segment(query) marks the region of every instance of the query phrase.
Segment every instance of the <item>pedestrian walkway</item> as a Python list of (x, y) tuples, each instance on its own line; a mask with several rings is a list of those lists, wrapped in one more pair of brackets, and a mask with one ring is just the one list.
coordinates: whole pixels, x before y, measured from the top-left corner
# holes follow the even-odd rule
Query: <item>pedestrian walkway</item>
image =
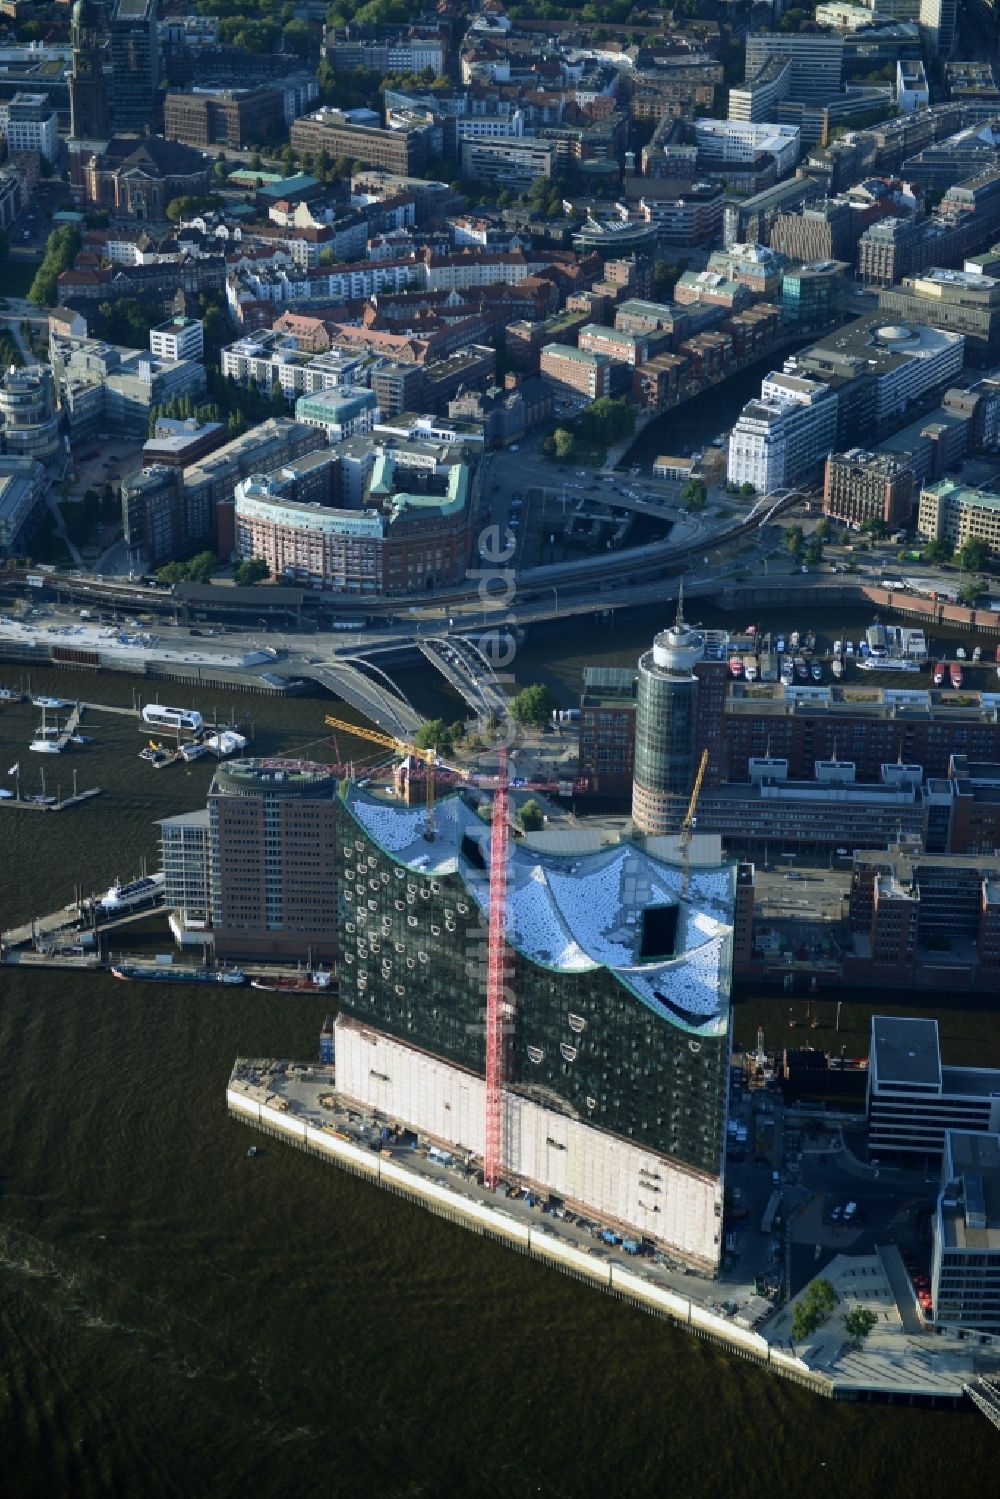
[(85, 569), (86, 565), (77, 545), (70, 538), (67, 531), (58, 498), (50, 486), (46, 493), (46, 502), (55, 522), (55, 536), (65, 544), (75, 564), (81, 569)]
[(912, 1286), (899, 1250), (895, 1244), (876, 1246), (876, 1251), (881, 1261), (892, 1292), (904, 1331), (912, 1335), (919, 1335), (923, 1329), (916, 1311)]

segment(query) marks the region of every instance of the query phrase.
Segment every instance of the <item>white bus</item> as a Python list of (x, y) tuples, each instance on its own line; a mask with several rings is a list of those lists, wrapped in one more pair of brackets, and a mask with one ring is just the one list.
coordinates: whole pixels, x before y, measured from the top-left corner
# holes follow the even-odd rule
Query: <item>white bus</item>
[(156, 704), (147, 704), (142, 710), (142, 720), (147, 726), (171, 730), (181, 729), (196, 733), (201, 730), (203, 722), (202, 715), (194, 710), (188, 710)]

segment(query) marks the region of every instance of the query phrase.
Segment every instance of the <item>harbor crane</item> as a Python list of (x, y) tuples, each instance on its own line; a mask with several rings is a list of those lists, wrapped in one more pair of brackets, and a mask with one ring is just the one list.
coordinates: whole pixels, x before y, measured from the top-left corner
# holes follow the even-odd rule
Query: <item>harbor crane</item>
[(709, 751), (706, 747), (702, 753), (692, 792), (684, 819), (681, 825), (678, 845), (682, 859), (682, 873), (680, 895), (682, 900), (686, 898), (688, 889), (690, 873), (690, 847), (697, 819), (697, 806), (709, 760)]
[(367, 740), (384, 748), (391, 750), (400, 757), (412, 757), (422, 762), (432, 772), (426, 775), (426, 794), (427, 820), (425, 836), (432, 842), (434, 835), (435, 777), (433, 771), (438, 756), (433, 748), (423, 748), (380, 731), (344, 721), (332, 716), (325, 716), (325, 724), (335, 731), (339, 730)]

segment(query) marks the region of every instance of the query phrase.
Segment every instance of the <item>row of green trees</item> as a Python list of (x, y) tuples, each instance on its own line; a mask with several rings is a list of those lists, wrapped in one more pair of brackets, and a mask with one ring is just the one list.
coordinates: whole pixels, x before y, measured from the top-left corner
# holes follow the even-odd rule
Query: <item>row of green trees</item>
[(195, 403), (190, 394), (183, 397), (174, 397), (168, 402), (155, 405), (150, 408), (148, 427), (148, 437), (154, 437), (157, 422), (161, 417), (182, 421), (194, 419), (200, 422), (218, 422), (223, 420), (224, 414), (216, 403)]
[(174, 223), (179, 223), (199, 215), (220, 210), (225, 206), (225, 200), (218, 194), (206, 194), (204, 195), (183, 195), (173, 198), (167, 203), (165, 211), (167, 219)]
[[(221, 565), (212, 551), (202, 551), (186, 561), (172, 561), (157, 569), (156, 577), (160, 582), (171, 584), (182, 582), (209, 583)], [(237, 563), (233, 573), (233, 580), (237, 586), (246, 587), (261, 583), (270, 578), (270, 568), (262, 558), (253, 557)]]
[(98, 304), (97, 313), (91, 335), (123, 346), (139, 349), (149, 348), (149, 330), (162, 320), (161, 310), (154, 310), (133, 296), (113, 301), (104, 300)]
[(601, 397), (589, 405), (573, 422), (556, 428), (544, 441), (544, 450), (559, 461), (570, 461), (581, 444), (605, 449), (614, 443), (632, 434), (635, 429), (635, 410), (627, 400)]
[(206, 550), (185, 561), (171, 561), (160, 567), (156, 574), (158, 581), (169, 584), (182, 582), (209, 583), (220, 565), (214, 553)]
[[(797, 1342), (806, 1340), (830, 1315), (838, 1302), (837, 1292), (828, 1278), (820, 1277), (810, 1283), (803, 1295), (793, 1308), (792, 1321), (792, 1339)], [(874, 1329), (878, 1321), (877, 1314), (870, 1308), (856, 1304), (844, 1317), (846, 1331), (852, 1340), (859, 1343)]]
[(78, 229), (71, 225), (61, 225), (49, 235), (44, 256), (28, 292), (28, 299), (38, 306), (54, 306), (57, 298), (57, 277), (71, 266), (80, 247), (81, 239)]
[[(539, 728), (550, 721), (551, 715), (557, 704), (553, 694), (546, 684), (534, 683), (520, 690), (512, 699), (510, 705), (511, 715), (521, 726)], [(442, 719), (436, 718), (425, 721), (417, 732), (414, 741), (419, 748), (434, 749), (443, 757), (450, 755), (465, 740), (465, 726), (460, 722), (448, 724)]]

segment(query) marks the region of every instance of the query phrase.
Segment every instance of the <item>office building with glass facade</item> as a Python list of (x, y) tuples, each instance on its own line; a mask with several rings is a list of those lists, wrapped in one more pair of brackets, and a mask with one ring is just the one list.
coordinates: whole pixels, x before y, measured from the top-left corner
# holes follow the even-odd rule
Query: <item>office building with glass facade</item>
[(157, 0), (117, 0), (111, 21), (112, 86), (111, 91), (113, 125), (117, 134), (154, 135), (163, 110), (159, 86), (159, 49), (157, 31)]
[(657, 835), (677, 830), (692, 791), (697, 765), (695, 734), (699, 684), (694, 669), (705, 656), (705, 636), (684, 623), (680, 606), (674, 626), (656, 636), (652, 649), (639, 658), (635, 736), (632, 816), (636, 827), (641, 833)]
[(995, 1133), (973, 1133), (949, 1130), (945, 1132), (940, 1191), (933, 1221), (932, 1300), (934, 1321), (939, 1328), (956, 1328), (1000, 1335), (1000, 1137)]

